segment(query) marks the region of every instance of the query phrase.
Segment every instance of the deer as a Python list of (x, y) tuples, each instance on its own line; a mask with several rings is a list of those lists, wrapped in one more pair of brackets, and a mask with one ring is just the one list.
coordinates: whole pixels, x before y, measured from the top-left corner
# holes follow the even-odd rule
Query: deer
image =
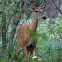
[[(25, 57), (26, 62), (29, 62), (29, 58), (31, 55), (32, 53), (33, 58), (35, 56), (36, 52), (36, 40), (34, 40), (30, 41), (31, 33), (30, 34), (29, 30), (33, 30), (35, 33), (37, 28), (38, 22), (38, 20), (44, 19), (45, 21), (46, 17), (43, 13), (43, 9), (40, 7), (33, 7), (32, 10), (32, 22), (29, 24), (22, 24), (18, 30), (17, 33), (17, 49), (16, 56), (18, 56), (21, 49), (24, 49)], [(34, 62), (34, 60), (32, 61)]]

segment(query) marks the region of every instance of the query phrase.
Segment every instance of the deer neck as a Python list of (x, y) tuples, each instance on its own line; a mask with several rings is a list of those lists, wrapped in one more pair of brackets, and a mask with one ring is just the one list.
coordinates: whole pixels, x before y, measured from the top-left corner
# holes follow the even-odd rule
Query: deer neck
[(30, 25), (30, 29), (32, 29), (32, 30), (36, 31), (38, 23), (38, 20), (34, 18), (33, 17), (31, 24)]

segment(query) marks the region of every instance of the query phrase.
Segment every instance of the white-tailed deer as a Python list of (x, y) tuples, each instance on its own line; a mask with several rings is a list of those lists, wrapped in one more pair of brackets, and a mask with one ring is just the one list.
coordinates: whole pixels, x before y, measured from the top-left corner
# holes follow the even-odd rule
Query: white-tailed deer
[[(32, 54), (34, 58), (35, 54), (36, 42), (34, 41), (30, 41), (31, 34), (29, 34), (31, 33), (27, 31), (32, 30), (36, 32), (38, 21), (38, 19), (44, 19), (45, 21), (46, 18), (43, 14), (43, 10), (39, 7), (35, 8), (32, 8), (33, 12), (32, 13), (32, 22), (29, 24), (22, 24), (18, 30), (17, 33), (17, 50), (16, 55), (18, 56), (19, 51), (22, 49), (24, 49), (26, 62), (28, 62), (30, 55)], [(34, 61), (33, 60), (33, 62), (34, 62)]]

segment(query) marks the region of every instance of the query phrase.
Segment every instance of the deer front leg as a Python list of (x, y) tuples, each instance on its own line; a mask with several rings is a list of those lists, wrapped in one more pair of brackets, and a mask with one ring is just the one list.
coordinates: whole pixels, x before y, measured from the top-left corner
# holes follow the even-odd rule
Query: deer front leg
[(26, 62), (28, 62), (27, 55), (27, 47), (25, 45), (24, 48), (25, 56)]
[(33, 53), (32, 51), (33, 57), (33, 62), (35, 62), (34, 58), (35, 56), (36, 49), (33, 49)]
[(28, 52), (27, 51), (28, 55), (28, 60), (29, 60), (31, 53), (31, 51), (29, 50), (27, 50)]

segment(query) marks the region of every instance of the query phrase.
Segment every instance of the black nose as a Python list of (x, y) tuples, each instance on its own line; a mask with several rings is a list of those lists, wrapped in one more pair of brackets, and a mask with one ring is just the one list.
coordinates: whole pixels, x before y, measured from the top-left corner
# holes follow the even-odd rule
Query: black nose
[(46, 19), (45, 15), (42, 19), (46, 20)]

